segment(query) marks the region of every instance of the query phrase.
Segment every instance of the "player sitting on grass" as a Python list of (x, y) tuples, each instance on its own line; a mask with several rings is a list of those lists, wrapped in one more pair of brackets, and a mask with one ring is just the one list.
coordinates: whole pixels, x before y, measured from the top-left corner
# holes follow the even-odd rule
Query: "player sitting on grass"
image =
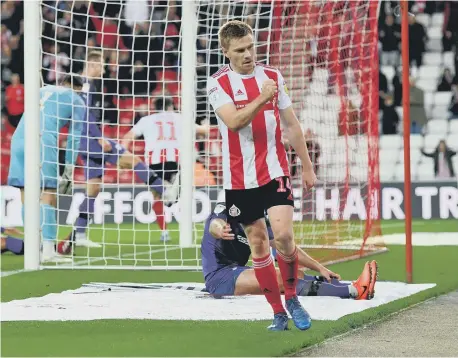
[[(216, 296), (233, 295), (263, 294), (253, 268), (246, 266), (251, 254), (246, 235), (241, 224), (228, 225), (225, 203), (218, 203), (214, 211), (206, 221), (204, 234), (201, 247), (203, 272), (208, 292)], [(299, 265), (319, 272), (321, 276), (306, 275), (303, 271), (299, 270), (296, 292), (298, 296), (331, 296), (361, 300), (373, 298), (375, 285), (377, 277), (377, 265), (375, 261), (367, 262), (359, 278), (351, 284), (340, 282), (340, 276), (326, 268), (305, 253), (302, 249), (298, 248)], [(271, 247), (275, 249), (275, 243), (273, 239), (273, 233), (267, 220), (269, 236)], [(276, 269), (278, 283), (283, 293), (282, 281), (280, 271)]]
[(24, 234), (18, 230), (14, 228), (5, 228), (1, 227), (1, 254), (6, 252), (10, 252), (17, 255), (24, 255), (24, 242), (22, 239), (14, 237), (13, 235), (21, 236)]
[[(93, 98), (97, 93), (94, 80), (100, 80), (104, 72), (104, 60), (101, 52), (95, 51), (89, 53), (83, 75), (90, 82), (86, 100), (89, 110), (87, 121), (83, 129), (83, 135), (80, 146), (80, 155), (84, 164), (85, 176), (87, 181), (86, 188), (86, 197), (79, 208), (80, 214), (76, 221), (74, 230), (69, 236), (67, 241), (74, 242), (76, 246), (95, 247), (102, 246), (88, 239), (86, 233), (89, 219), (94, 212), (95, 199), (100, 191), (103, 180), (105, 165), (109, 163), (116, 165), (122, 169), (132, 169), (136, 175), (141, 181), (150, 186), (151, 190), (159, 195), (163, 195), (163, 183), (156, 173), (148, 168), (141, 159), (128, 151), (121, 145), (115, 141), (104, 137), (97, 123), (101, 116), (102, 109), (97, 106), (98, 101)], [(169, 241), (169, 235), (164, 231), (161, 236), (161, 241)], [(173, 202), (175, 198), (168, 200)]]
[[(60, 194), (69, 194), (71, 179), (68, 168), (72, 168), (76, 160), (82, 126), (85, 119), (86, 109), (85, 101), (80, 96), (83, 83), (81, 77), (74, 75), (67, 75), (62, 82), (63, 86), (46, 86), (40, 89), (40, 104), (41, 134), (40, 143), (41, 147), (40, 184), (42, 189), (40, 206), (41, 210), (40, 216), (43, 240), (41, 261), (68, 261), (68, 258), (60, 257), (55, 250), (55, 242), (57, 234), (57, 223), (56, 196), (58, 188)], [(21, 191), (21, 197), (22, 203), (24, 196), (25, 169), (24, 159), (25, 129), (24, 115), (13, 135), (11, 143), (11, 159), (8, 177), (8, 185), (18, 187)], [(69, 132), (67, 139), (65, 166), (67, 175), (59, 181), (58, 139), (60, 130), (68, 124)]]

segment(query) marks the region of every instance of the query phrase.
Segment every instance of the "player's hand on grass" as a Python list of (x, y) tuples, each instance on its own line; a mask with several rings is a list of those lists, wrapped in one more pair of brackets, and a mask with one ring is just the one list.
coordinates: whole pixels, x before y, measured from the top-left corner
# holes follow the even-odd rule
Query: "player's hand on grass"
[(309, 189), (313, 187), (316, 183), (317, 179), (313, 169), (311, 169), (303, 168), (303, 172), (302, 175), (304, 184), (307, 189)]
[(98, 141), (104, 152), (110, 152), (112, 150), (112, 146), (111, 146), (110, 142), (102, 138), (101, 137)]
[(73, 170), (73, 166), (69, 165), (66, 165), (64, 171), (64, 172), (59, 182), (59, 194), (63, 194), (68, 195), (72, 194), (72, 190)]
[(319, 272), (321, 276), (322, 276), (329, 282), (333, 279), (341, 280), (341, 276), (339, 274), (335, 273), (328, 269), (324, 267), (319, 271)]
[(271, 79), (267, 79), (269, 80), (264, 81), (262, 85), (261, 95), (263, 100), (267, 103), (269, 101), (274, 97), (277, 92), (277, 85), (275, 81)]

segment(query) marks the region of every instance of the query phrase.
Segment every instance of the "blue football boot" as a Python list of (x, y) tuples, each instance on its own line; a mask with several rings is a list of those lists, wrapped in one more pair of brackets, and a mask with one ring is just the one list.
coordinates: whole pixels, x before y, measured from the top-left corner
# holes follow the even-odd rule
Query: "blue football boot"
[(274, 319), (271, 325), (266, 328), (271, 331), (283, 331), (288, 330), (288, 317), (286, 313), (278, 313), (274, 315)]
[(303, 308), (298, 299), (296, 295), (293, 298), (286, 300), (286, 307), (291, 316), (296, 327), (301, 330), (308, 330), (311, 326), (311, 318), (307, 311)]

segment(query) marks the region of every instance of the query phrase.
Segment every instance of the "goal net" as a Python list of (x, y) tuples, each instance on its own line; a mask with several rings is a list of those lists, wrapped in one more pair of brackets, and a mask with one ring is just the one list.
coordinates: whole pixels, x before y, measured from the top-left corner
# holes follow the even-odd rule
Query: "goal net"
[[(106, 71), (97, 84), (92, 103), (100, 113), (97, 120), (104, 136), (120, 143), (140, 118), (157, 112), (157, 98), (168, 98), (182, 115), (183, 120), (211, 126), (208, 137), (196, 136), (193, 130), (181, 133), (180, 141), (192, 138), (192, 147), (176, 147), (182, 169), (192, 161), (193, 175), (182, 176), (179, 190), (192, 189), (193, 197), (192, 205), (185, 205), (183, 198), (171, 206), (158, 211), (152, 191), (129, 165), (118, 166), (110, 160), (104, 167), (100, 193), (95, 197), (94, 212), (90, 216), (86, 235), (97, 247), (76, 246), (70, 264), (46, 264), (44, 267), (189, 269), (200, 267), (200, 244), (205, 219), (222, 196), (222, 148), (215, 117), (206, 99), (206, 79), (227, 62), (219, 49), (217, 34), (220, 26), (230, 19), (241, 19), (253, 26), (258, 61), (278, 68), (283, 74), (297, 115), (302, 125), (319, 181), (314, 190), (304, 190), (301, 179), (301, 165), (293, 150), (289, 150), (295, 205), (294, 216), (296, 241), (319, 260), (328, 262), (379, 251), (380, 247), (366, 245), (366, 239), (377, 232), (379, 225), (377, 23), (378, 1), (236, 1), (226, 0), (170, 1), (137, 1), (115, 2), (107, 1), (41, 2), (42, 78), (44, 84), (55, 84), (67, 73), (81, 73), (87, 63), (87, 55), (93, 50), (102, 50)], [(85, 166), (80, 153), (75, 170), (73, 195), (58, 197), (58, 239), (65, 239), (77, 223), (88, 182)], [(149, 166), (150, 159), (142, 137), (130, 142), (128, 149)], [(176, 132), (173, 123), (156, 129), (161, 141), (173, 140)], [(194, 43), (195, 65), (184, 52), (190, 38)], [(194, 112), (182, 109), (185, 101), (196, 107)], [(65, 148), (65, 132), (60, 135), (60, 148)], [(187, 222), (192, 232), (181, 230)], [(167, 230), (170, 240), (165, 240), (162, 233)], [(166, 143), (160, 157), (167, 156)], [(184, 81), (185, 76), (194, 80), (189, 84)]]

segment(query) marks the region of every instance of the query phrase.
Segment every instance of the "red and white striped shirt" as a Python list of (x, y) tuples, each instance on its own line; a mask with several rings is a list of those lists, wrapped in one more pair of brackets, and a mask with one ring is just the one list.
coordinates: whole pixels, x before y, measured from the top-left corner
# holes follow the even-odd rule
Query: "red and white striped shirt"
[(222, 139), (222, 145), (224, 188), (236, 190), (260, 187), (281, 176), (289, 176), (289, 167), (286, 153), (282, 140), (279, 111), (292, 105), (284, 80), (279, 71), (273, 67), (257, 64), (252, 74), (244, 75), (232, 71), (229, 65), (224, 66), (207, 80), (207, 94), (210, 102), (215, 112), (222, 106), (229, 103), (234, 104), (238, 110), (244, 107), (258, 97), (261, 92), (263, 82), (269, 79), (275, 80), (279, 89), (277, 95), (262, 108), (249, 125), (237, 132), (232, 132), (216, 114)]
[(181, 129), (182, 117), (180, 113), (166, 111), (150, 115), (143, 117), (133, 126), (132, 130), (136, 137), (144, 136), (145, 145), (145, 161), (148, 165), (152, 164), (156, 164), (164, 162), (178, 162), (179, 156), (179, 150), (181, 134)]

